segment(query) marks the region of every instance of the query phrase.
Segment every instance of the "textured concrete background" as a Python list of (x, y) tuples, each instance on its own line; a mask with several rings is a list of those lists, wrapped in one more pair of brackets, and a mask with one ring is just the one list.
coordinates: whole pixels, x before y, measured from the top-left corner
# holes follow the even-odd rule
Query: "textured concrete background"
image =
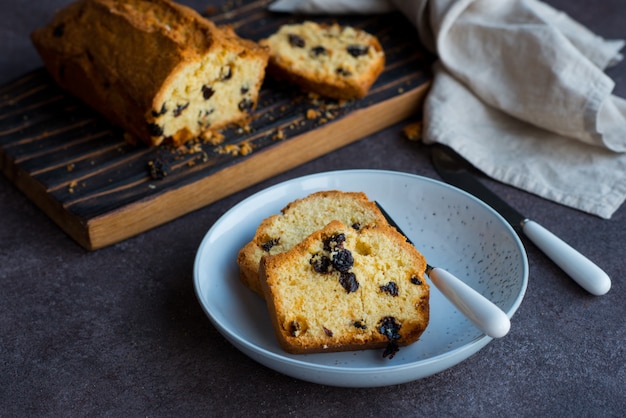
[[(372, 389), (343, 389), (312, 384), (286, 377), (252, 361), (230, 345), (210, 323), (196, 300), (192, 282), (192, 268), (196, 250), (206, 231), (228, 209), (252, 193), (284, 180), (321, 171), (351, 168), (394, 169), (436, 178), (425, 147), (402, 139), (398, 125), (132, 239), (95, 252), (87, 252), (76, 244), (4, 177), (0, 178), (0, 416), (192, 416), (311, 415), (384, 416), (434, 415), (443, 416), (623, 416), (626, 406), (626, 283), (626, 207), (622, 207), (610, 220), (602, 220), (486, 179), (487, 184), (523, 212), (531, 215), (601, 265), (613, 279), (613, 288), (608, 295), (594, 298), (577, 286), (525, 239), (530, 265), (530, 279), (526, 297), (512, 321), (511, 332), (457, 366), (436, 375), (404, 385)], [(42, 64), (27, 39), (30, 31), (50, 20), (53, 10), (69, 1), (24, 2), (17, 0), (2, 0), (0, 18), (0, 85)], [(626, 1), (604, 0), (598, 2), (549, 0), (603, 37), (626, 38)], [(616, 94), (626, 98), (626, 62), (607, 72), (616, 82)], [(184, 1), (202, 11), (209, 1)]]

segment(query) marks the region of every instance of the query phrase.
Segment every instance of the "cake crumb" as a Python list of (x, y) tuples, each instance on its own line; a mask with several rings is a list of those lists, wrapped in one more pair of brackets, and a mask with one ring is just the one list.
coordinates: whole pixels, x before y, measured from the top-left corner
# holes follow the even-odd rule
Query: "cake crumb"
[(203, 142), (212, 144), (213, 145), (217, 145), (221, 144), (224, 140), (224, 135), (220, 132), (208, 130), (205, 131), (200, 134), (200, 138)]
[(272, 137), (273, 140), (283, 140), (285, 137), (284, 131), (280, 128), (278, 128), (275, 133)]
[(253, 146), (247, 140), (240, 145), (240, 150), (239, 155), (244, 156), (249, 155), (253, 150)]
[(306, 113), (306, 118), (310, 120), (317, 118), (320, 114), (320, 112), (316, 110), (311, 108), (312, 109), (308, 109)]
[(245, 156), (250, 154), (253, 150), (253, 145), (246, 141), (239, 144), (228, 144), (224, 146), (218, 148), (217, 151), (220, 154), (229, 154), (233, 156)]
[(71, 181), (68, 185), (68, 191), (71, 195), (72, 194), (74, 193), (77, 186), (78, 186), (78, 182), (76, 181)]
[(407, 125), (403, 128), (402, 132), (406, 139), (413, 141), (420, 141), (422, 138), (422, 131), (423, 121), (417, 121), (411, 123)]

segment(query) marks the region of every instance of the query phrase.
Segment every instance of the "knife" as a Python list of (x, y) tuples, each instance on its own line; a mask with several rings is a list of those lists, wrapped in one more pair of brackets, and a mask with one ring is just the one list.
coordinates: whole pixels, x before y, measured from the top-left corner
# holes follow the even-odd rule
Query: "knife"
[[(452, 274), (444, 269), (426, 264), (426, 273), (437, 288), (448, 300), (484, 333), (491, 338), (500, 338), (505, 336), (510, 329), (511, 324), (509, 319), (505, 312), (484, 296)], [(414, 244), (395, 222), (385, 210), (380, 203), (376, 201), (375, 203), (390, 225), (394, 227), (401, 234), (405, 237), (406, 241), (412, 245)]]
[(480, 182), (469, 171), (470, 164), (462, 157), (449, 147), (439, 144), (434, 144), (431, 149), (431, 155), (434, 167), (440, 176), (448, 183), (462, 189), (478, 198), (496, 210), (518, 233), (526, 236), (555, 263), (575, 281), (591, 294), (598, 296), (606, 294), (610, 290), (611, 281), (608, 275), (594, 263), (561, 239), (535, 221), (521, 214)]

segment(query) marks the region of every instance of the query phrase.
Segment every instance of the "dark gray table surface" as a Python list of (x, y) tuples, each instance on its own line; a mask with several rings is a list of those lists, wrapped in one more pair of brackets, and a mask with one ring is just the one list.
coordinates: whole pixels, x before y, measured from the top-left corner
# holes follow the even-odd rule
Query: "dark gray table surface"
[[(93, 252), (84, 251), (4, 177), (0, 175), (0, 416), (233, 416), (274, 415), (313, 416), (321, 415), (374, 416), (623, 416), (626, 412), (626, 207), (621, 207), (611, 220), (603, 220), (486, 179), (487, 184), (522, 211), (531, 215), (601, 265), (613, 279), (612, 291), (601, 297), (591, 296), (574, 283), (528, 241), (524, 240), (530, 264), (530, 280), (525, 299), (512, 320), (512, 329), (505, 338), (494, 341), (462, 363), (436, 375), (402, 385), (380, 388), (350, 389), (316, 385), (284, 376), (251, 360), (228, 343), (209, 322), (194, 294), (192, 270), (195, 253), (206, 231), (227, 210), (246, 197), (273, 184), (307, 174), (337, 169), (366, 168), (400, 170), (438, 179), (422, 145), (403, 140), (400, 133), (403, 124), (397, 125), (122, 243)], [(42, 65), (28, 39), (30, 31), (48, 21), (53, 11), (69, 0), (28, 2), (4, 0), (0, 3), (0, 85)], [(605, 38), (626, 38), (626, 1), (620, 0), (584, 1), (552, 0), (548, 1)], [(616, 82), (615, 94), (626, 98), (626, 61), (607, 71)], [(184, 1), (201, 11), (210, 2)]]

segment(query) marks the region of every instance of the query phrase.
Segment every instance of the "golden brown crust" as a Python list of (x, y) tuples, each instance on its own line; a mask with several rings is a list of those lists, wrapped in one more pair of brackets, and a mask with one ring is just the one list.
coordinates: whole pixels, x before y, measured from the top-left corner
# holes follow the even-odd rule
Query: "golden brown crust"
[(262, 255), (273, 254), (287, 250), (298, 243), (314, 231), (322, 228), (331, 221), (336, 219), (348, 224), (357, 227), (387, 223), (383, 215), (374, 203), (362, 192), (346, 192), (335, 190), (317, 192), (292, 202), (282, 209), (280, 214), (276, 214), (264, 219), (258, 227), (252, 240), (241, 249), (238, 255), (237, 261), (240, 268), (240, 278), (245, 285), (260, 295), (263, 295), (259, 282), (259, 266)]
[[(267, 52), (254, 43), (239, 39), (230, 28), (219, 28), (191, 9), (167, 0), (80, 0), (59, 11), (48, 25), (33, 32), (31, 38), (50, 73), (59, 85), (84, 101), (114, 123), (150, 145), (157, 145), (166, 139), (179, 144), (200, 133), (198, 121), (188, 123), (171, 115), (160, 114), (167, 104), (169, 112), (175, 112), (177, 105), (184, 110), (185, 103), (178, 97), (178, 104), (167, 102), (174, 97), (172, 91), (190, 69), (205, 66), (207, 56), (228, 50), (232, 56), (258, 62), (252, 70), (254, 82), (247, 86), (250, 92), (248, 110), (254, 106), (263, 77), (267, 58)], [(216, 129), (246, 116), (244, 111), (216, 122), (211, 128)]]
[(268, 47), (270, 54), (268, 74), (279, 80), (283, 80), (299, 86), (304, 90), (337, 99), (356, 99), (364, 97), (384, 68), (385, 60), (383, 49), (377, 38), (361, 30), (349, 27), (342, 27), (336, 24), (330, 25), (307, 22), (299, 24), (284, 25), (274, 34), (268, 38), (260, 41), (261, 45)]
[[(426, 263), (422, 255), (391, 226), (385, 225), (355, 230), (338, 221), (333, 221), (324, 228), (315, 232), (290, 250), (262, 258), (260, 270), (261, 283), (276, 336), (282, 348), (293, 354), (379, 348), (386, 347), (391, 343), (403, 346), (416, 342), (427, 326), (429, 319), (429, 287), (424, 276)], [(338, 253), (349, 251), (353, 260), (347, 270), (346, 264), (336, 263)], [(329, 268), (320, 268), (325, 264), (319, 261), (325, 254), (332, 260)], [(336, 240), (341, 233), (346, 241)], [(330, 241), (332, 250), (325, 251)]]

